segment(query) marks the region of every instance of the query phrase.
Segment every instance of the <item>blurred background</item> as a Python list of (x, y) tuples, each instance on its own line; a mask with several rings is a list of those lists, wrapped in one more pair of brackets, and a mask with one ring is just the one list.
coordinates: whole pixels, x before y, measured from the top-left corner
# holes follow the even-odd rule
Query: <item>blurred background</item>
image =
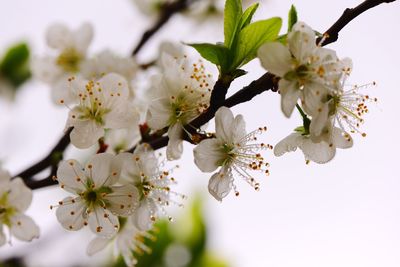
[[(378, 83), (364, 91), (380, 100), (371, 107), (364, 126), (367, 138), (356, 136), (354, 148), (346, 150), (338, 150), (335, 159), (326, 165), (306, 164), (300, 151), (275, 159), (271, 153), (266, 155), (271, 165), (270, 177), (257, 176), (262, 186), (258, 193), (238, 178), (236, 183), (241, 194), (237, 197), (230, 195), (220, 204), (207, 193), (209, 175), (199, 172), (193, 163), (192, 146), (185, 143), (185, 151), (176, 174), (179, 184), (175, 190), (188, 196), (184, 209), (171, 209), (171, 213), (176, 220), (168, 225), (161, 221), (159, 229), (172, 228), (164, 233), (170, 237), (159, 237), (169, 240), (163, 248), (162, 261), (141, 266), (163, 266), (302, 267), (396, 267), (400, 266), (400, 184), (399, 163), (400, 141), (399, 110), (400, 90), (398, 81), (400, 56), (399, 48), (400, 2), (395, 2), (389, 5), (384, 4), (363, 14), (348, 25), (340, 34), (338, 42), (328, 46), (337, 50), (339, 57), (352, 57), (354, 69), (348, 84)], [(45, 29), (53, 22), (62, 22), (75, 29), (83, 22), (91, 22), (95, 29), (95, 36), (89, 51), (92, 55), (107, 47), (121, 55), (129, 55), (145, 30), (153, 24), (154, 18), (142, 14), (130, 0), (107, 1), (103, 0), (15, 0), (0, 2), (0, 58), (12, 44), (27, 42), (32, 56), (49, 53), (44, 40)], [(12, 101), (0, 99), (0, 161), (13, 175), (27, 167), (47, 153), (62, 134), (68, 112), (66, 108), (54, 106), (50, 99), (50, 88), (38, 81), (30, 80), (22, 86)], [(35, 190), (32, 205), (28, 212), (41, 227), (41, 238), (33, 243), (23, 243), (13, 239), (13, 245), (0, 247), (0, 258), (3, 262), (11, 257), (23, 257), (29, 266), (111, 266), (112, 248), (90, 258), (85, 253), (87, 244), (91, 239), (89, 231), (67, 232), (58, 223), (54, 212), (48, 208), (66, 195), (57, 188)], [(160, 41), (187, 42), (215, 42), (223, 40), (222, 17), (216, 16), (194, 20), (176, 14), (144, 48), (138, 56), (138, 62), (147, 62), (157, 56)], [(356, 6), (361, 0), (311, 1), (263, 0), (254, 19), (281, 16), (284, 20), (283, 31), (291, 3), (296, 5), (300, 19), (322, 33), (339, 18), (345, 8)], [(246, 119), (248, 131), (267, 124), (269, 130), (263, 137), (266, 142), (274, 145), (302, 123), (300, 117), (295, 115), (287, 120), (280, 111), (279, 95), (267, 91), (253, 101), (233, 108), (234, 114), (242, 113)], [(249, 73), (234, 82), (230, 94), (264, 74), (257, 59), (245, 66)], [(67, 157), (83, 158), (88, 152), (69, 148)], [(197, 225), (186, 233), (181, 225), (187, 225), (194, 220)], [(167, 250), (171, 258), (186, 259), (186, 261), (168, 263)], [(198, 56), (193, 49), (185, 48), (189, 55)], [(209, 69), (217, 78), (217, 70), (211, 65)], [(189, 260), (197, 258), (201, 259), (192, 266)], [(193, 242), (184, 241), (189, 236), (195, 236)], [(209, 130), (214, 129), (210, 122)]]

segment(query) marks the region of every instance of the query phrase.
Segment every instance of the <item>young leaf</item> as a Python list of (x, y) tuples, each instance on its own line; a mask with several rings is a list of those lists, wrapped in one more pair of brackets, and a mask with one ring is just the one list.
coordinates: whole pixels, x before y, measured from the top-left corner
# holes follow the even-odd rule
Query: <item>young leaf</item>
[(224, 43), (226, 47), (230, 48), (237, 32), (242, 14), (242, 1), (240, 0), (227, 0), (225, 4), (224, 17), (224, 36), (225, 40)]
[(19, 44), (15, 45), (8, 49), (5, 55), (0, 64), (0, 70), (1, 74), (9, 80), (14, 86), (18, 86), (24, 82), (30, 77), (29, 62), (29, 49), (28, 45), (24, 43)]
[(293, 26), (298, 20), (297, 11), (294, 5), (292, 5), (289, 11), (288, 18), (288, 32), (290, 32)]
[(240, 29), (242, 29), (248, 25), (251, 21), (254, 14), (258, 8), (259, 7), (259, 3), (256, 3), (252, 5), (245, 10), (241, 18), (240, 25)]
[(231, 66), (231, 70), (238, 68), (244, 65), (256, 57), (257, 51), (261, 45), (268, 41), (272, 41), (276, 39), (282, 26), (282, 22), (281, 18), (276, 17), (267, 20), (263, 20), (252, 23), (245, 27), (239, 34), (238, 39), (238, 43), (235, 50), (234, 57), (235, 57), (234, 62)]
[(228, 48), (221, 44), (220, 44), (198, 43), (200, 44), (189, 44), (187, 45), (191, 46), (197, 50), (203, 58), (207, 60), (216, 65), (220, 66), (222, 70), (225, 70), (228, 66), (229, 59), (230, 57), (229, 53), (230, 53)]

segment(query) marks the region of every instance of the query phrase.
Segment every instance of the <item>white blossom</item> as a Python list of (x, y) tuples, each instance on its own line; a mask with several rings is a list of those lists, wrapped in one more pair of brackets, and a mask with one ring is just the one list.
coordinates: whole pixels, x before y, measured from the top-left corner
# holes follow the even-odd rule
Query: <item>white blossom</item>
[(155, 242), (155, 237), (150, 233), (146, 231), (142, 231), (136, 228), (130, 221), (126, 221), (123, 225), (120, 230), (113, 238), (109, 239), (102, 237), (98, 236), (92, 240), (89, 244), (87, 248), (87, 254), (91, 256), (104, 249), (110, 244), (114, 242), (115, 246), (114, 252), (117, 257), (120, 253), (128, 267), (132, 267), (137, 264), (137, 260), (134, 256), (134, 252), (141, 254), (146, 253), (150, 254), (152, 251), (145, 243), (146, 238)]
[(179, 159), (183, 151), (182, 136), (184, 131), (188, 124), (208, 108), (210, 99), (211, 92), (214, 82), (211, 78), (211, 75), (207, 74), (202, 63), (198, 63), (190, 64), (186, 58), (176, 59), (167, 54), (162, 54), (163, 66), (163, 73), (153, 78), (152, 91), (153, 100), (150, 104), (147, 116), (147, 122), (152, 130), (160, 130), (168, 127), (168, 134), (169, 140), (167, 148), (167, 160)]
[(248, 134), (246, 133), (245, 122), (241, 114), (234, 117), (229, 108), (221, 107), (215, 115), (216, 138), (203, 140), (194, 150), (194, 157), (195, 163), (202, 172), (212, 172), (220, 167), (219, 171), (211, 176), (208, 189), (212, 196), (220, 201), (229, 194), (232, 188), (238, 193), (234, 184), (234, 173), (241, 177), (258, 191), (260, 185), (248, 172), (248, 170), (256, 170), (261, 171), (268, 175), (270, 171), (266, 168), (269, 166), (259, 152), (262, 150), (272, 148), (271, 146), (263, 143), (258, 144), (254, 142), (257, 135), (265, 131), (267, 128), (260, 128)]
[(183, 198), (185, 197), (171, 190), (171, 186), (176, 183), (174, 178), (170, 176), (172, 170), (165, 171), (160, 169), (162, 163), (160, 163), (154, 152), (149, 145), (144, 144), (137, 147), (133, 154), (131, 153), (123, 153), (117, 156), (123, 159), (123, 163), (121, 175), (121, 182), (125, 184), (131, 184), (138, 188), (140, 197), (140, 202), (139, 206), (130, 219), (139, 230), (149, 230), (152, 226), (153, 222), (161, 215), (165, 214), (165, 207), (173, 203), (177, 203), (173, 199), (174, 196), (179, 196)]
[[(79, 97), (79, 102), (76, 106), (72, 107), (69, 113), (66, 128), (74, 127), (70, 135), (71, 143), (78, 148), (87, 148), (96, 143), (98, 139), (104, 136), (104, 129), (115, 129), (128, 128), (138, 124), (139, 116), (137, 112), (129, 100), (129, 92), (127, 82), (122, 76), (112, 73), (106, 75), (97, 81), (90, 80), (88, 81), (77, 79), (73, 77), (69, 79), (70, 85), (70, 89)], [(60, 99), (60, 103), (64, 103), (64, 99)]]
[(330, 88), (335, 87), (339, 82), (342, 74), (341, 62), (337, 57), (335, 51), (321, 47), (316, 44), (316, 39), (314, 31), (308, 26), (302, 22), (297, 22), (293, 27), (287, 38), (287, 46), (277, 42), (267, 43), (260, 48), (258, 52), (258, 56), (264, 68), (281, 78), (279, 82), (279, 88), (281, 95), (281, 107), (285, 116), (289, 117), (300, 97), (304, 110), (309, 114), (313, 115), (317, 114), (323, 104), (321, 100), (327, 93)]
[(305, 157), (306, 162), (312, 161), (321, 164), (326, 163), (333, 159), (336, 153), (336, 148), (346, 149), (352, 147), (353, 141), (350, 135), (339, 128), (333, 126), (332, 122), (328, 122), (322, 131), (319, 140), (314, 140), (311, 138), (309, 133), (305, 132), (304, 127), (300, 127), (293, 133), (286, 137), (277, 144), (275, 145), (274, 152), (275, 156), (281, 156), (286, 153), (296, 151), (298, 147), (301, 149)]
[(61, 187), (74, 195), (60, 201), (56, 213), (57, 219), (65, 229), (77, 231), (87, 224), (94, 233), (107, 238), (111, 237), (119, 230), (119, 225), (118, 216), (128, 216), (134, 212), (138, 205), (138, 191), (134, 186), (128, 185), (117, 185), (120, 174), (121, 166), (121, 161), (113, 155), (106, 153), (94, 155), (88, 162), (84, 168), (75, 160), (62, 161), (57, 171), (57, 179)]
[[(65, 85), (66, 81), (70, 76), (79, 72), (81, 68), (81, 63), (85, 60), (88, 47), (93, 37), (93, 29), (91, 25), (87, 23), (83, 24), (76, 30), (71, 30), (64, 25), (63, 24), (55, 23), (48, 28), (46, 34), (47, 43), (49, 47), (56, 51), (54, 55), (40, 58), (35, 58), (32, 62), (32, 69), (34, 76), (57, 89), (52, 90), (52, 98), (55, 103), (60, 104), (57, 100), (59, 93), (54, 92), (58, 90), (66, 90)], [(66, 102), (70, 100), (69, 98), (64, 98)], [(68, 95), (67, 93), (63, 93), (64, 95)]]
[(21, 178), (15, 178), (11, 180), (9, 173), (1, 169), (0, 170), (0, 246), (4, 245), (7, 242), (7, 238), (3, 230), (4, 226), (8, 227), (10, 235), (8, 243), (11, 243), (11, 236), (23, 241), (31, 241), (34, 239), (39, 237), (40, 232), (39, 228), (33, 220), (28, 216), (24, 214), (32, 202), (32, 190), (26, 186)]

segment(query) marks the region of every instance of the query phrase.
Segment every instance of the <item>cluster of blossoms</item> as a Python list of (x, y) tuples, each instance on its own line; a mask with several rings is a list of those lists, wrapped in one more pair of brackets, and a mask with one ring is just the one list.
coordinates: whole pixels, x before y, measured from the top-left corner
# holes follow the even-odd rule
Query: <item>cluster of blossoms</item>
[[(350, 148), (354, 144), (350, 133), (358, 132), (365, 136), (358, 128), (363, 122), (362, 116), (369, 111), (365, 103), (370, 100), (369, 96), (358, 93), (359, 87), (355, 86), (349, 90), (345, 90), (345, 82), (352, 69), (352, 63), (349, 58), (339, 59), (336, 55), (335, 51), (321, 47), (316, 41), (315, 32), (303, 22), (297, 22), (288, 35), (286, 46), (278, 42), (267, 43), (259, 49), (258, 54), (262, 64), (266, 69), (280, 78), (279, 87), (281, 98), (281, 108), (286, 117), (290, 117), (296, 105), (303, 117), (303, 126), (296, 128), (295, 132), (290, 135), (277, 144), (274, 151), (276, 156), (280, 156), (287, 152), (294, 151), (299, 147), (303, 152), (307, 162), (311, 160), (317, 163), (325, 163), (329, 161), (335, 156), (336, 148)], [(297, 105), (300, 99), (301, 106)]]
[(32, 202), (32, 191), (24, 183), (21, 178), (16, 178), (11, 180), (9, 173), (0, 168), (0, 246), (3, 246), (7, 242), (7, 238), (4, 232), (3, 226), (9, 227), (9, 235), (8, 242), (11, 243), (11, 235), (22, 241), (31, 241), (34, 239), (39, 237), (39, 229), (35, 222), (28, 216), (24, 214)]
[[(377, 101), (358, 92), (361, 87), (345, 88), (346, 79), (351, 74), (352, 64), (350, 59), (339, 59), (333, 50), (323, 48), (317, 43), (314, 31), (301, 21), (294, 25), (285, 42), (268, 42), (258, 50), (258, 56), (264, 68), (279, 78), (279, 89), (281, 96), (281, 109), (286, 117), (290, 117), (296, 107), (300, 111), (304, 124), (275, 146), (258, 142), (258, 135), (267, 131), (266, 126), (247, 133), (243, 115), (234, 116), (229, 108), (222, 106), (215, 112), (215, 132), (202, 135), (202, 131), (191, 124), (194, 120), (210, 109), (210, 100), (215, 83), (212, 75), (207, 72), (202, 61), (192, 62), (174, 45), (162, 44), (162, 52), (154, 65), (158, 72), (151, 79), (147, 102), (138, 106), (138, 92), (133, 82), (139, 69), (133, 58), (120, 57), (107, 50), (91, 58), (87, 56), (87, 50), (94, 34), (90, 24), (83, 24), (76, 32), (58, 24), (51, 26), (46, 35), (48, 45), (56, 51), (55, 55), (42, 58), (36, 58), (33, 63), (34, 75), (52, 87), (52, 98), (55, 103), (68, 107), (69, 111), (65, 129), (70, 131), (70, 142), (81, 150), (100, 144), (100, 150), (83, 165), (73, 159), (59, 163), (56, 178), (62, 189), (72, 194), (55, 204), (57, 219), (66, 230), (76, 231), (88, 226), (95, 236), (87, 248), (87, 254), (93, 255), (114, 241), (116, 247), (128, 266), (134, 266), (137, 262), (133, 253), (151, 252), (144, 240), (155, 239), (151, 232), (156, 220), (166, 214), (165, 208), (171, 204), (181, 205), (179, 199), (185, 197), (171, 190), (176, 181), (171, 175), (173, 169), (163, 170), (164, 162), (159, 159), (149, 144), (141, 143), (159, 137), (168, 136), (166, 156), (169, 161), (180, 159), (183, 152), (183, 141), (186, 135), (197, 145), (194, 149), (194, 163), (202, 172), (213, 173), (209, 179), (208, 190), (216, 200), (221, 201), (232, 191), (238, 196), (237, 177), (241, 178), (257, 191), (261, 186), (252, 174), (255, 170), (269, 176), (269, 164), (261, 152), (274, 149), (276, 157), (301, 148), (307, 161), (326, 163), (335, 156), (336, 148), (350, 148), (353, 144), (351, 133), (357, 132), (365, 136), (359, 129), (368, 110), (367, 101)], [(19, 178), (11, 179), (7, 173), (0, 171), (0, 246), (7, 241), (1, 227), (6, 224), (12, 234), (19, 239), (29, 241), (39, 236), (39, 229), (30, 218), (23, 214), (31, 202), (32, 193)], [(135, 1), (146, 11), (170, 2), (158, 0), (154, 1)], [(198, 139), (192, 137), (193, 131), (202, 136)], [(210, 6), (216, 5), (215, 1), (204, 1)]]
[(91, 231), (96, 234), (96, 238), (89, 244), (87, 252), (91, 255), (99, 251), (115, 239), (118, 250), (123, 255), (129, 267), (136, 263), (132, 252), (142, 251), (147, 252), (147, 248), (143, 242), (143, 238), (153, 238), (146, 231), (150, 230), (158, 217), (166, 213), (164, 208), (171, 203), (176, 203), (174, 197), (181, 196), (171, 190), (171, 185), (175, 184), (175, 179), (170, 176), (171, 171), (164, 171), (160, 169), (160, 163), (154, 152), (148, 145), (144, 144), (137, 147), (134, 153), (123, 153), (116, 155), (108, 153), (97, 154), (91, 157), (83, 168), (77, 160), (68, 160), (60, 163), (56, 177), (62, 189), (73, 194), (58, 202), (56, 211), (57, 218), (63, 227), (68, 230), (77, 231), (88, 225)]

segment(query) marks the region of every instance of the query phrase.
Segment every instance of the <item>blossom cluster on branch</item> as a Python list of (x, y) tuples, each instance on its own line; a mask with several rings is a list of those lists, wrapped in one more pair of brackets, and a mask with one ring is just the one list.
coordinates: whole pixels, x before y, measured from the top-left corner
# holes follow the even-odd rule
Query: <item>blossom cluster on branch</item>
[[(154, 238), (152, 228), (157, 219), (167, 214), (166, 207), (172, 204), (180, 205), (185, 196), (172, 190), (177, 179), (171, 175), (176, 167), (164, 169), (170, 162), (181, 159), (184, 140), (193, 144), (194, 163), (201, 172), (211, 173), (207, 189), (216, 200), (221, 201), (232, 191), (239, 196), (238, 178), (257, 190), (261, 187), (255, 173), (270, 174), (266, 151), (273, 150), (275, 157), (300, 148), (307, 162), (326, 163), (334, 158), (337, 148), (346, 149), (353, 146), (352, 133), (365, 134), (360, 128), (368, 111), (367, 104), (378, 100), (360, 92), (375, 84), (360, 86), (348, 86), (347, 81), (353, 67), (350, 58), (339, 58), (334, 50), (322, 47), (330, 34), (320, 35), (305, 23), (297, 20), (297, 14), (294, 7), (289, 11), (289, 32), (280, 34), (283, 19), (273, 18), (252, 22), (252, 18), (258, 7), (258, 3), (253, 4), (243, 11), (241, 0), (226, 0), (224, 12), (224, 42), (215, 44), (189, 44), (206, 60), (217, 66), (219, 73), (217, 80), (207, 70), (203, 59), (194, 60), (184, 54), (180, 46), (173, 44), (163, 44), (158, 59), (147, 66), (140, 66), (134, 57), (123, 57), (107, 49), (90, 58), (88, 51), (93, 35), (93, 27), (86, 23), (74, 31), (61, 24), (50, 25), (45, 39), (53, 54), (34, 58), (32, 65), (33, 76), (49, 85), (53, 102), (69, 111), (65, 127), (65, 139), (78, 149), (97, 148), (97, 152), (82, 164), (74, 159), (62, 160), (64, 149), (55, 150), (36, 168), (29, 169), (12, 179), (3, 169), (0, 173), (0, 245), (6, 244), (7, 239), (3, 232), (3, 226), (9, 227), (11, 235), (21, 240), (30, 241), (39, 236), (39, 227), (24, 213), (31, 203), (32, 191), (22, 181), (32, 183), (32, 177), (46, 167), (53, 167), (54, 177), (45, 179), (45, 185), (57, 184), (71, 195), (52, 206), (59, 222), (66, 230), (77, 231), (88, 225), (95, 238), (88, 244), (87, 253), (93, 255), (115, 240), (116, 247), (128, 266), (136, 265), (135, 253), (150, 252), (144, 240)], [(244, 115), (233, 115), (229, 107), (247, 101), (258, 94), (271, 89), (280, 93), (282, 113), (289, 118), (296, 109), (301, 116), (301, 126), (274, 146), (259, 140), (259, 136), (268, 128), (264, 126), (247, 132)], [(234, 101), (226, 97), (231, 84), (236, 78), (246, 75), (243, 66), (257, 57), (267, 73), (237, 93), (247, 96)], [(181, 1), (137, 1), (137, 5), (146, 13), (163, 12), (161, 8)], [(150, 67), (156, 74), (150, 77), (149, 90), (143, 90), (135, 83), (138, 72), (146, 72)], [(193, 1), (182, 1), (186, 9), (192, 4), (189, 13), (201, 8)], [(204, 125), (215, 116), (215, 131), (206, 131)], [(166, 160), (162, 160), (155, 150), (166, 146)], [(216, 5), (214, 1), (204, 1), (201, 11)]]

